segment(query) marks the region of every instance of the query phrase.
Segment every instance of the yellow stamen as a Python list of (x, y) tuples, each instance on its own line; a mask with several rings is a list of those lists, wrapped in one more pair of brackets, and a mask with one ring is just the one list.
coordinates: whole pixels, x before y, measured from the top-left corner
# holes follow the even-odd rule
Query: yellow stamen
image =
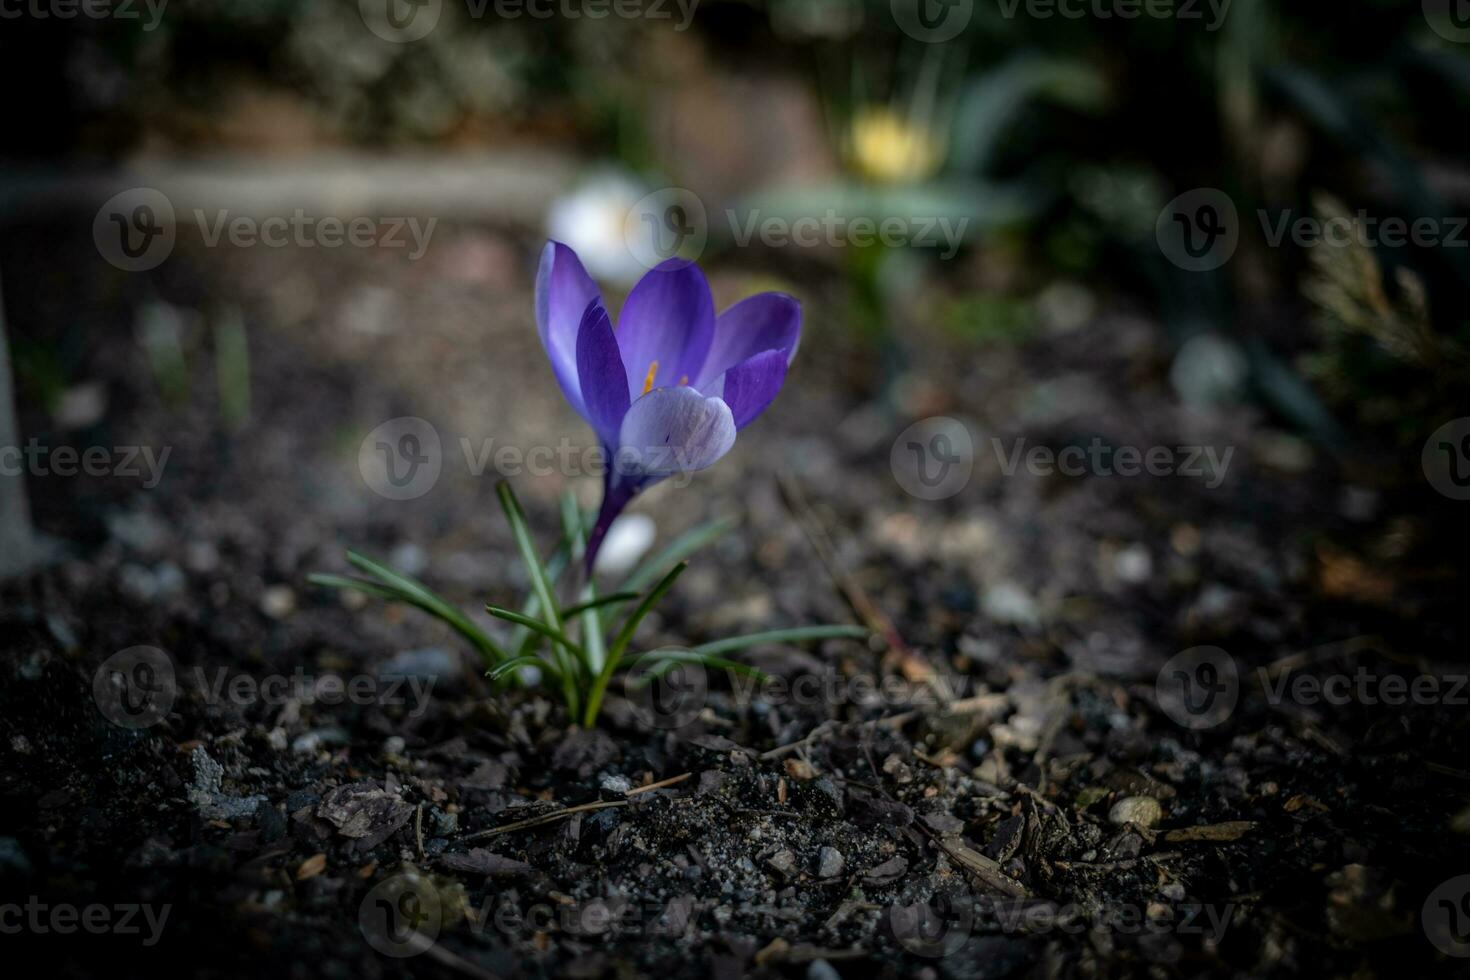
[(685, 386), (689, 383), (689, 379), (688, 375), (682, 375), (678, 385)]
[(648, 394), (653, 388), (658, 367), (658, 361), (654, 360), (650, 365), (645, 381), (643, 389), (643, 394)]

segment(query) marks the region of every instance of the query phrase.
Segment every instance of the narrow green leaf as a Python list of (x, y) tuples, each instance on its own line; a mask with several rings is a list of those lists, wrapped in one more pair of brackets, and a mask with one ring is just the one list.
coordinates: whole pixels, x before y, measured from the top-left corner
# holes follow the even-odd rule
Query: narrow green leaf
[(865, 639), (871, 632), (864, 627), (846, 625), (822, 625), (776, 630), (731, 637), (699, 645), (693, 648), (695, 652), (705, 654), (719, 654), (763, 644), (807, 642), (817, 640), (844, 638)]
[(347, 560), (356, 568), (379, 579), (391, 597), (364, 587), (373, 583), (347, 585), (342, 583), (356, 583), (360, 580), (337, 576), (327, 576), (327, 581), (322, 583), (335, 587), (353, 588), (384, 598), (393, 598), (415, 606), (447, 623), (473, 645), (485, 660), (495, 664), (506, 657), (505, 651), (460, 611), (416, 580), (355, 552), (348, 551)]
[(560, 679), (560, 669), (553, 663), (543, 658), (531, 656), (520, 656), (512, 658), (489, 670), (486, 675), (489, 680), (496, 682), (507, 675), (524, 668), (533, 667), (546, 672)]
[(736, 525), (737, 521), (734, 517), (725, 517), (703, 523), (683, 533), (661, 551), (640, 564), (621, 585), (621, 590), (638, 593), (655, 581), (670, 567), (684, 560), (726, 533)]
[(596, 678), (588, 695), (584, 717), (584, 725), (589, 728), (593, 726), (608, 684), (624, 654), (639, 624), (655, 604), (670, 588), (688, 566), (687, 561), (681, 561), (665, 575), (645, 597), (630, 615), (609, 650), (606, 662)]
[[(598, 609), (599, 603), (593, 577), (588, 575), (584, 584), (579, 606), (586, 614), (581, 633), (583, 642), (584, 660), (588, 675), (594, 677), (600, 673), (606, 658), (601, 618)], [(583, 517), (572, 492), (568, 490), (563, 496), (561, 502), (561, 513), (564, 532), (569, 553), (574, 563), (581, 563), (585, 557), (587, 537)]]
[(324, 573), (313, 573), (308, 576), (308, 581), (314, 584), (326, 587), (360, 592), (378, 598), (393, 601), (413, 602), (409, 597), (389, 587), (369, 580)]
[[(579, 699), (574, 673), (578, 664), (569, 658), (570, 651), (564, 648), (570, 642), (562, 634), (562, 625), (555, 599), (548, 581), (546, 571), (538, 556), (523, 512), (508, 483), (502, 480), (497, 485), (497, 493), (540, 606), (540, 615), (559, 642), (551, 651), (561, 667), (563, 695), (569, 709), (575, 718)], [(540, 633), (531, 623), (537, 621), (527, 616), (517, 621)], [(584, 660), (580, 650), (576, 654), (577, 660)]]
[(641, 687), (661, 676), (680, 663), (698, 663), (704, 666), (723, 669), (764, 682), (769, 676), (752, 666), (718, 656), (701, 654), (696, 651), (668, 651), (667, 655), (661, 651), (649, 656), (657, 663), (654, 667), (634, 681), (634, 687)]
[(564, 620), (569, 620), (589, 610), (601, 608), (638, 598), (638, 592), (617, 592), (595, 598), (582, 601), (562, 609), (562, 616)]
[(486, 604), (485, 609), (490, 615), (525, 627), (547, 638), (580, 656), (581, 650), (578, 644), (562, 632), (535, 618), (525, 616), (518, 612), (491, 604)]

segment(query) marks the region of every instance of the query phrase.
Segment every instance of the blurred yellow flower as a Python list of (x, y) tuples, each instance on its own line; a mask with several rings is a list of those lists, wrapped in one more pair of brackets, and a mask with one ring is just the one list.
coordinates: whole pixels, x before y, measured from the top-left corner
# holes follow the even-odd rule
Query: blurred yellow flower
[(892, 183), (921, 181), (933, 175), (942, 160), (941, 145), (927, 128), (910, 122), (887, 108), (867, 108), (859, 111), (854, 115), (851, 126), (851, 147), (853, 162), (860, 173), (873, 180)]

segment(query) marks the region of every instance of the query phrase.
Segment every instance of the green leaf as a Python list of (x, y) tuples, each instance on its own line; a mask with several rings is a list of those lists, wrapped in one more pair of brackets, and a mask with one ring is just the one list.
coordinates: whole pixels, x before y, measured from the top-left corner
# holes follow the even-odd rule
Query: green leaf
[[(634, 682), (634, 687), (642, 687), (681, 663), (698, 663), (704, 666), (724, 669), (732, 672), (764, 681), (768, 679), (768, 675), (749, 665), (714, 655), (692, 651), (657, 651), (647, 656), (657, 664)], [(639, 658), (640, 664), (645, 658)]]
[(768, 631), (731, 637), (699, 645), (693, 648), (694, 652), (705, 654), (720, 654), (763, 644), (807, 642), (817, 640), (845, 638), (866, 639), (871, 632), (864, 627), (845, 625), (821, 625)]
[[(575, 718), (579, 701), (574, 674), (576, 670), (576, 661), (569, 659), (569, 651), (563, 648), (571, 642), (562, 635), (562, 624), (545, 569), (538, 556), (523, 512), (508, 483), (502, 480), (497, 485), (497, 493), (540, 606), (540, 613), (559, 645), (553, 647), (552, 653), (561, 668), (564, 700)], [(511, 620), (541, 633), (532, 623), (539, 621), (526, 617)], [(579, 650), (576, 656), (579, 661), (583, 656)]]
[[(594, 677), (599, 674), (606, 659), (601, 617), (598, 611), (599, 604), (593, 576), (588, 575), (582, 590), (581, 601), (577, 607), (586, 613), (586, 618), (582, 626), (584, 661), (588, 674)], [(572, 492), (568, 490), (562, 497), (561, 515), (566, 542), (573, 561), (582, 564), (586, 551), (587, 533), (583, 517)]]
[(535, 618), (525, 616), (518, 612), (491, 604), (486, 604), (485, 609), (491, 615), (522, 626), (549, 639), (580, 656), (582, 652), (578, 644), (562, 632)]
[(683, 533), (661, 551), (643, 562), (626, 578), (621, 587), (623, 591), (638, 593), (655, 581), (670, 567), (685, 559), (725, 534), (738, 523), (734, 517), (724, 517), (703, 523)]
[(561, 674), (555, 664), (542, 658), (533, 656), (519, 656), (512, 658), (489, 670), (486, 675), (489, 680), (496, 682), (507, 675), (524, 668), (535, 667), (559, 678)]
[(681, 561), (664, 576), (631, 613), (608, 652), (608, 658), (596, 678), (589, 693), (583, 724), (589, 728), (593, 726), (608, 684), (627, 648), (637, 627), (653, 606), (670, 588), (688, 566), (687, 561)]
[(340, 576), (321, 576), (313, 579), (329, 587), (350, 588), (383, 598), (395, 599), (413, 605), (445, 622), (467, 639), (488, 663), (497, 663), (506, 657), (505, 651), (460, 611), (416, 580), (355, 552), (348, 551), (347, 559), (355, 568), (378, 579), (383, 585)]
[(582, 601), (562, 609), (562, 616), (564, 620), (570, 620), (575, 617), (590, 610), (597, 609), (638, 598), (639, 593), (622, 591)]
[(393, 601), (414, 602), (409, 597), (387, 586), (364, 579), (325, 573), (313, 573), (308, 576), (308, 582), (325, 587), (360, 592), (378, 598)]

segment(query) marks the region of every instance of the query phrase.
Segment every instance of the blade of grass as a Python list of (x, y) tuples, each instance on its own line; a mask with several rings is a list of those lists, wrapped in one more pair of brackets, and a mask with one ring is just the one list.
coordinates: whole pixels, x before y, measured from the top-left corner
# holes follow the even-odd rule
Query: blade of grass
[(534, 667), (559, 677), (559, 668), (553, 663), (543, 658), (531, 656), (520, 656), (511, 658), (487, 672), (487, 678), (493, 682), (497, 682), (506, 675), (523, 668)]
[(377, 578), (402, 601), (414, 605), (447, 623), (476, 647), (482, 658), (493, 664), (505, 659), (507, 652), (457, 609), (416, 580), (355, 552), (348, 551), (347, 560), (357, 569)]
[(836, 638), (865, 639), (871, 632), (864, 627), (845, 625), (821, 625), (768, 631), (727, 638), (699, 645), (693, 648), (694, 652), (705, 654), (721, 654), (762, 644), (775, 643), (794, 643)]
[(638, 593), (632, 592), (617, 592), (580, 602), (562, 609), (563, 619), (568, 621), (590, 610), (599, 609), (638, 598)]
[(582, 653), (581, 646), (562, 632), (554, 629), (542, 621), (522, 614), (514, 610), (486, 603), (485, 609), (490, 615), (524, 627), (552, 641), (556, 644), (580, 657)]
[[(541, 605), (540, 615), (546, 624), (559, 636), (562, 632), (562, 625), (553, 593), (547, 579), (546, 570), (538, 556), (523, 512), (508, 483), (502, 479), (497, 485), (497, 492), (536, 595)], [(562, 644), (553, 646), (552, 653), (561, 668), (564, 699), (573, 718), (577, 717), (580, 700), (574, 675), (578, 661), (583, 659), (580, 653), (574, 661), (563, 645), (570, 642), (561, 636)], [(522, 624), (528, 626), (536, 619)]]
[(627, 648), (637, 627), (653, 606), (670, 588), (688, 566), (687, 561), (681, 561), (665, 575), (647, 594), (630, 615), (609, 650), (606, 662), (597, 676), (589, 693), (584, 718), (584, 726), (590, 728), (595, 724), (597, 715), (608, 684)]
[[(513, 632), (506, 647), (518, 656), (534, 653), (540, 639), (539, 635), (519, 625)], [(569, 555), (565, 542), (561, 542), (544, 564), (548, 581), (554, 587), (569, 564)], [(521, 608), (522, 614), (533, 617), (539, 614), (540, 602), (534, 591), (525, 598)]]
[[(601, 617), (598, 611), (599, 604), (593, 576), (587, 575), (581, 594), (581, 602), (577, 605), (587, 614), (582, 625), (584, 660), (588, 674), (595, 677), (601, 670), (606, 659)], [(585, 555), (587, 536), (581, 512), (571, 491), (567, 491), (561, 499), (561, 516), (568, 549), (574, 560), (580, 563)]]
[(313, 573), (307, 576), (310, 583), (330, 588), (360, 592), (377, 598), (395, 601), (412, 602), (406, 596), (384, 585), (364, 579), (324, 573)]
[(738, 521), (732, 516), (703, 523), (683, 533), (661, 551), (643, 562), (627, 577), (620, 587), (622, 591), (638, 593), (655, 581), (670, 567), (689, 557), (733, 528)]
[(762, 681), (768, 680), (768, 676), (758, 669), (746, 664), (713, 655), (702, 655), (694, 651), (670, 651), (667, 656), (660, 652), (652, 657), (657, 664), (645, 674), (633, 682), (635, 687), (641, 687), (661, 676), (669, 670), (681, 663), (697, 663), (709, 667), (721, 668)]

